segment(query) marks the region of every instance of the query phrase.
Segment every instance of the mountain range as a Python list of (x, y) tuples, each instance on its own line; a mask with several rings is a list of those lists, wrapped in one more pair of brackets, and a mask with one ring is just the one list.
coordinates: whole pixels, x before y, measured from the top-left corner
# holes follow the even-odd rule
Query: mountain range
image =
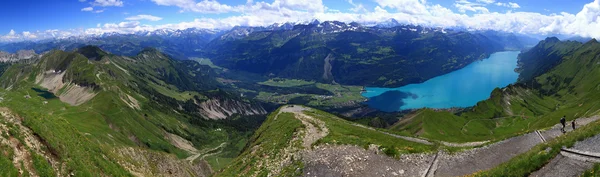
[[(582, 122), (580, 129), (564, 135), (545, 135), (539, 130), (551, 132), (560, 118), (593, 117), (600, 111), (598, 89), (600, 83), (599, 66), (600, 44), (594, 39), (586, 42), (564, 41), (554, 38), (537, 41), (526, 36), (492, 31), (471, 31), (403, 25), (391, 20), (384, 23), (367, 25), (331, 21), (321, 22), (275, 24), (267, 27), (238, 27), (225, 31), (191, 29), (185, 30), (163, 30), (130, 34), (116, 33), (42, 41), (13, 43), (0, 46), (0, 67), (0, 176), (310, 176), (370, 176), (383, 174), (412, 176), (437, 175), (446, 176), (443, 168), (467, 159), (479, 159), (472, 155), (527, 137), (541, 137), (539, 145), (516, 146), (520, 153), (489, 153), (482, 160), (500, 156), (492, 163), (471, 163), (465, 171), (456, 170), (451, 174), (494, 176), (527, 175), (544, 167), (566, 147), (600, 133), (597, 122)], [(472, 107), (447, 110), (431, 109), (386, 113), (367, 108), (361, 95), (364, 86), (396, 87), (419, 82), (460, 69), (495, 52), (505, 50), (521, 50), (518, 61), (519, 81), (504, 88), (496, 88), (487, 99)], [(544, 136), (554, 137), (545, 143)]]

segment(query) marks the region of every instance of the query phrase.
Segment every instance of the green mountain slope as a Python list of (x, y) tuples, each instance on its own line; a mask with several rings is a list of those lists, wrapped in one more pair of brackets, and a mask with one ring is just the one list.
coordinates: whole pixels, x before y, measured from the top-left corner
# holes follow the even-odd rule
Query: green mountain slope
[(600, 45), (595, 39), (584, 44), (568, 41), (562, 42), (550, 37), (520, 56), (521, 73), (524, 78), (535, 76), (532, 80), (524, 84), (511, 85), (502, 89), (497, 89), (492, 92), (490, 99), (480, 102), (472, 108), (461, 112), (453, 113), (444, 111), (422, 110), (390, 127), (393, 130), (434, 139), (456, 142), (464, 142), (484, 140), (501, 140), (505, 138), (554, 125), (563, 115), (569, 120), (580, 117), (586, 117), (598, 114), (600, 107), (599, 95), (597, 91), (600, 81), (598, 64), (600, 51)]
[[(262, 31), (251, 33), (246, 37), (234, 40), (213, 40), (205, 49), (206, 56), (219, 66), (256, 73), (266, 76), (308, 80), (330, 83), (335, 82), (345, 85), (362, 85), (391, 87), (420, 82), (461, 68), (477, 60), (485, 58), (491, 53), (505, 49), (505, 38), (497, 36), (493, 41), (485, 35), (453, 31), (449, 32), (435, 31), (421, 27), (403, 26), (382, 29), (348, 25), (340, 22), (325, 22), (321, 24), (297, 25), (291, 30)], [(337, 26), (347, 26), (357, 29), (342, 32), (326, 31)]]
[[(243, 145), (237, 144), (246, 140), (249, 132), (261, 122), (266, 111), (259, 103), (243, 99), (223, 91), (216, 89), (217, 83), (210, 75), (212, 70), (191, 61), (175, 61), (155, 50), (148, 49), (133, 57), (123, 57), (110, 54), (96, 47), (88, 46), (73, 52), (51, 51), (32, 64), (11, 64), (0, 78), (0, 128), (7, 131), (0, 140), (0, 151), (9, 154), (26, 154), (22, 156), (8, 156), (15, 162), (10, 166), (32, 174), (50, 173), (59, 175), (102, 176), (127, 176), (131, 175), (154, 176), (174, 175), (185, 176), (207, 176), (222, 166), (218, 163), (207, 162), (219, 158), (224, 163), (238, 155)], [(214, 154), (213, 149), (221, 152)]]
[(306, 152), (322, 153), (314, 148), (316, 146), (357, 146), (364, 150), (368, 149), (382, 152), (382, 156), (397, 157), (402, 154), (433, 151), (437, 148), (432, 144), (424, 144), (405, 140), (375, 129), (359, 125), (322, 111), (306, 107), (289, 105), (285, 106), (270, 114), (265, 122), (254, 134), (245, 148), (244, 152), (232, 162), (233, 163), (216, 176), (295, 176), (303, 174), (304, 164), (310, 160)]

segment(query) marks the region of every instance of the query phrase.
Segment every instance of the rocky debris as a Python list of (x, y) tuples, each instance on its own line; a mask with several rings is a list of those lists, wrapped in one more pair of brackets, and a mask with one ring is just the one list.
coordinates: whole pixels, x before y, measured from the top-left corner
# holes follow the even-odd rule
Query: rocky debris
[[(542, 168), (531, 175), (532, 176), (541, 176), (539, 177), (548, 176), (564, 176), (562, 177), (578, 176), (587, 170), (593, 168), (595, 163), (600, 163), (600, 158), (596, 158), (592, 156), (600, 156), (600, 135), (596, 135), (596, 136), (577, 142), (572, 148), (568, 149), (562, 149), (560, 154), (558, 155)], [(581, 155), (586, 154), (588, 155)]]
[[(76, 85), (78, 84), (67, 83), (63, 82), (66, 71), (49, 70), (36, 76), (36, 82), (41, 86), (54, 94), (58, 94), (60, 92), (58, 96), (61, 101), (67, 103), (71, 105), (76, 106), (80, 105), (92, 99), (97, 95), (92, 88)], [(61, 92), (60, 90), (65, 90)]]
[(197, 153), (198, 151), (193, 145), (191, 142), (177, 135), (171, 133), (165, 132), (165, 139), (169, 140), (169, 142), (173, 145), (178, 148), (186, 151), (190, 153)]
[(141, 149), (139, 148), (128, 147), (114, 150), (120, 157), (126, 159), (125, 161), (119, 161), (117, 162), (135, 176), (174, 176), (178, 177), (189, 176), (197, 176), (201, 177), (210, 176), (212, 173), (210, 166), (206, 161), (200, 161), (196, 163), (189, 163), (188, 161), (179, 159), (173, 155), (154, 151)]
[[(438, 168), (435, 173), (436, 176), (461, 176), (471, 174), (481, 170), (487, 170), (507, 161), (516, 156), (529, 150), (538, 144), (542, 143), (544, 139), (549, 140), (553, 139), (563, 134), (560, 130), (561, 126), (558, 124), (545, 131), (534, 132), (512, 138), (480, 148), (473, 149), (452, 155), (446, 153), (442, 153), (439, 158)], [(600, 119), (600, 116), (593, 116), (595, 117), (577, 119), (578, 127)], [(572, 131), (571, 129), (567, 128), (566, 131)]]
[(582, 161), (570, 158), (560, 154), (553, 159), (546, 165), (541, 169), (531, 174), (530, 176), (535, 177), (552, 177), (556, 176), (565, 177), (575, 177), (580, 175), (588, 169), (592, 168), (595, 163)]
[(328, 135), (329, 131), (324, 122), (302, 113), (296, 113), (295, 117), (298, 119), (304, 124), (305, 128), (305, 133), (303, 137), (303, 147), (306, 149), (311, 149), (312, 144), (313, 144), (320, 139)]
[(316, 147), (312, 150), (302, 152), (304, 165), (303, 176), (355, 176), (359, 177), (366, 176), (424, 176), (434, 158), (434, 154), (408, 154), (402, 155), (397, 159), (392, 158), (383, 154), (378, 154), (377, 151), (369, 150), (356, 146), (346, 145), (334, 146), (327, 145)]
[(587, 139), (586, 139), (583, 141), (577, 142), (572, 148), (572, 149), (576, 149), (581, 151), (585, 151), (597, 153), (600, 153), (600, 134)]
[[(12, 113), (9, 109), (0, 107), (0, 132), (9, 132), (8, 124), (12, 125), (18, 129), (19, 135), (10, 135), (7, 140), (4, 136), (0, 136), (0, 144), (7, 145), (13, 149), (14, 154), (13, 159), (13, 163), (15, 167), (19, 168), (21, 175), (26, 169), (30, 174), (32, 176), (36, 176), (36, 172), (34, 168), (32, 159), (33, 153), (37, 154), (45, 158), (53, 168), (57, 176), (62, 176), (61, 166), (65, 164), (60, 163), (56, 156), (51, 153), (46, 151), (48, 149), (39, 137), (35, 135), (33, 131), (21, 123), (22, 119)], [(20, 137), (21, 141), (14, 136)], [(22, 168), (21, 163), (23, 164), (24, 169)]]
[(120, 95), (120, 99), (125, 103), (132, 109), (141, 110), (140, 104), (138, 100), (131, 96), (127, 94), (123, 93), (124, 94)]
[(9, 53), (0, 51), (0, 62), (17, 62), (25, 60), (29, 60), (37, 58), (39, 55), (36, 54), (35, 51), (31, 50), (20, 50), (13, 54)]
[(246, 103), (241, 101), (229, 99), (210, 99), (210, 100), (200, 103), (199, 106), (201, 110), (200, 112), (204, 117), (215, 120), (226, 119), (231, 116), (235, 114), (239, 114), (248, 116), (249, 115), (264, 115), (268, 113), (262, 106), (258, 105), (254, 105), (250, 103)]
[(530, 133), (528, 134), (508, 139), (485, 147), (468, 150), (455, 154), (441, 153), (439, 157), (438, 156), (439, 161), (437, 170), (435, 172), (435, 176), (462, 176), (474, 173), (478, 171), (489, 169), (507, 161), (520, 154), (526, 152), (543, 141), (534, 133)]

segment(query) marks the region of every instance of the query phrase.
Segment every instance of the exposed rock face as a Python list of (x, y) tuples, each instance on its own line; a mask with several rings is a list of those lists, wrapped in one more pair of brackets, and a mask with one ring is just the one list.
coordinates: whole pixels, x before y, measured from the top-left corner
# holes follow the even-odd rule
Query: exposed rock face
[(211, 119), (226, 119), (234, 114), (238, 114), (247, 116), (254, 115), (264, 115), (268, 113), (262, 106), (231, 99), (210, 99), (210, 100), (203, 102), (199, 104), (200, 108), (200, 113), (205, 117)]
[(50, 70), (40, 74), (36, 78), (36, 83), (45, 88), (60, 98), (60, 100), (71, 105), (77, 106), (82, 104), (94, 98), (97, 94), (90, 88), (71, 83), (64, 83), (64, 78), (66, 71), (60, 71)]
[(30, 60), (35, 59), (39, 57), (33, 50), (21, 50), (14, 54), (0, 51), (0, 62), (18, 62), (24, 60)]

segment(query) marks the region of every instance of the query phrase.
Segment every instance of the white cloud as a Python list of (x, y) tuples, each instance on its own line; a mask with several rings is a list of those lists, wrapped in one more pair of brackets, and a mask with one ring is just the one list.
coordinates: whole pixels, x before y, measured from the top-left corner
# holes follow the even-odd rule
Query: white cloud
[[(361, 12), (344, 12), (334, 11), (324, 6), (320, 0), (295, 1), (289, 0), (274, 0), (270, 3), (248, 0), (246, 4), (234, 6), (220, 3), (216, 1), (182, 0), (151, 0), (160, 5), (179, 7), (183, 12), (198, 13), (212, 13), (239, 12), (240, 14), (222, 18), (212, 18), (204, 17), (185, 22), (159, 25), (149, 25), (139, 22), (149, 18), (129, 18), (127, 22), (100, 24), (93, 28), (81, 29), (34, 31), (17, 33), (13, 30), (5, 35), (0, 35), (0, 41), (13, 41), (31, 39), (24, 36), (37, 36), (35, 39), (60, 38), (69, 36), (92, 35), (111, 32), (124, 33), (131, 33), (139, 31), (150, 31), (160, 29), (183, 29), (192, 28), (215, 29), (229, 29), (235, 26), (266, 26), (274, 23), (308, 21), (315, 19), (322, 21), (333, 20), (346, 22), (373, 23), (384, 21), (393, 18), (402, 23), (435, 27), (457, 27), (481, 30), (493, 30), (529, 34), (561, 34), (600, 38), (600, 0), (586, 4), (581, 11), (575, 14), (565, 13), (547, 15), (531, 12), (490, 12), (481, 8), (487, 5), (497, 5), (497, 1), (483, 0), (462, 0), (456, 1), (452, 7), (444, 7), (438, 4), (432, 4), (422, 0), (375, 0), (375, 7)], [(470, 11), (476, 13), (469, 15), (461, 12), (461, 7), (465, 12)], [(189, 9), (179, 3), (188, 3)], [(453, 12), (450, 8), (457, 8), (458, 12)], [(511, 5), (506, 3), (512, 7), (518, 8), (518, 4)]]
[(481, 3), (490, 4), (495, 2), (495, 0), (476, 0), (476, 1)]
[[(485, 7), (483, 7), (487, 4), (474, 3), (467, 0), (457, 0), (454, 4), (454, 5), (458, 10), (459, 12), (464, 13), (467, 11), (477, 12), (484, 13), (489, 13), (489, 10)], [(491, 1), (485, 0), (478, 0), (478, 2), (482, 1), (486, 3)]]
[(154, 21), (158, 21), (163, 19), (160, 17), (158, 17), (150, 15), (140, 14), (142, 15), (131, 16), (126, 18), (126, 20), (133, 21), (145, 20)]
[(519, 7), (521, 6), (516, 3), (512, 2), (504, 3), (499, 2), (495, 3), (495, 5), (505, 7), (516, 9), (517, 8), (521, 8)]
[(123, 5), (123, 1), (119, 0), (94, 0), (96, 1), (92, 2), (92, 5), (96, 6), (100, 6), (104, 7), (113, 6), (122, 7)]
[(85, 7), (87, 8), (82, 8), (81, 11), (89, 11), (87, 12), (92, 11), (95, 9), (92, 7)]
[(347, 0), (349, 4), (351, 4), (353, 7), (349, 9), (351, 11), (356, 13), (361, 12), (366, 12), (368, 11), (364, 6), (362, 3), (354, 3), (353, 0)]
[(400, 0), (402, 1), (394, 0), (376, 0), (374, 1), (378, 3), (378, 5), (384, 8), (391, 8), (397, 10), (397, 12), (409, 14), (414, 15), (418, 15), (427, 14), (428, 12), (426, 8), (426, 4), (425, 0)]
[(202, 13), (217, 13), (239, 12), (243, 13), (254, 12), (258, 10), (265, 11), (284, 11), (301, 10), (311, 12), (324, 12), (326, 9), (321, 0), (304, 0), (300, 1), (296, 0), (276, 0), (272, 3), (267, 3), (262, 1), (254, 3), (254, 0), (247, 0), (247, 3), (244, 5), (230, 6), (231, 5), (222, 4), (215, 0), (202, 0), (198, 2), (195, 0), (151, 0), (158, 5), (169, 6), (175, 6), (180, 7), (182, 11), (186, 11)]

